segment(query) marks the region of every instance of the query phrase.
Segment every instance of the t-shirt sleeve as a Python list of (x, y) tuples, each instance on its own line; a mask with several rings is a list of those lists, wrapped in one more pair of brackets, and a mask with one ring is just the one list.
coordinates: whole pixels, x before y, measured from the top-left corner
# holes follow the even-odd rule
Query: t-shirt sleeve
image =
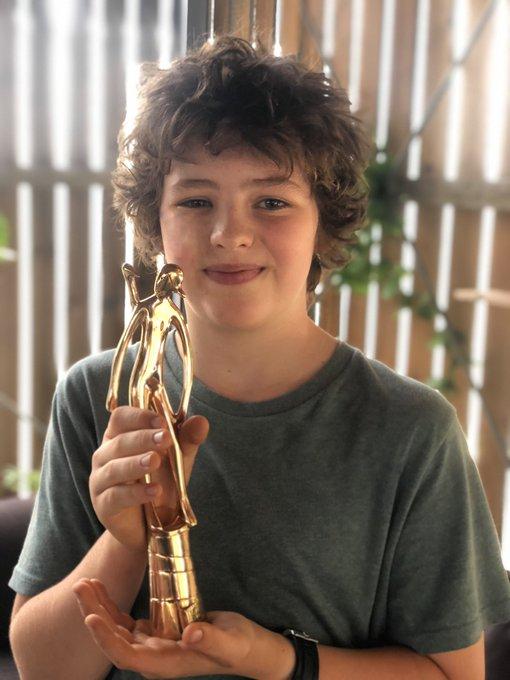
[(476, 465), (469, 452), (464, 433), (453, 408), (444, 434), (433, 450), (408, 462), (401, 478), (401, 492), (397, 511), (402, 513), (402, 527), (396, 547), (390, 575), (386, 625), (386, 636), (392, 643), (407, 646), (421, 654), (437, 653), (465, 648), (475, 643), (488, 625), (510, 620), (510, 582), (501, 558), (501, 550), (496, 529)]
[(90, 410), (87, 406), (86, 392), (77, 380), (78, 369), (72, 369), (57, 385), (53, 396), (50, 420), (44, 443), (40, 483), (23, 548), (8, 584), (16, 592), (30, 596), (36, 595), (62, 580), (73, 570), (104, 530), (98, 520), (91, 503), (88, 487), (92, 454), (98, 446)]

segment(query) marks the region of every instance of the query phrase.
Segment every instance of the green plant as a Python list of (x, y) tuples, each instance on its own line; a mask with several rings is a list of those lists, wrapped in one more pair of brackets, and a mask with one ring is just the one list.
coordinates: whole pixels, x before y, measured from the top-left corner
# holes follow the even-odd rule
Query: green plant
[(10, 492), (15, 493), (22, 478), (25, 477), (28, 481), (28, 486), (31, 491), (35, 493), (38, 489), (40, 484), (40, 470), (37, 469), (23, 475), (19, 468), (14, 465), (7, 465), (1, 472), (1, 486), (2, 494), (5, 495), (5, 492)]
[(2, 213), (0, 213), (0, 260), (4, 259), (3, 252), (8, 247), (9, 243), (9, 223), (7, 217)]
[[(435, 316), (441, 313), (433, 296), (427, 291), (419, 293), (406, 294), (401, 291), (401, 278), (412, 272), (384, 255), (376, 265), (370, 261), (371, 246), (375, 243), (372, 227), (376, 224), (380, 225), (380, 239), (386, 243), (393, 241), (400, 246), (406, 241), (401, 214), (406, 195), (399, 189), (394, 159), (386, 152), (384, 162), (379, 162), (373, 158), (365, 174), (370, 190), (367, 211), (367, 224), (358, 234), (358, 242), (350, 248), (352, 260), (344, 268), (331, 271), (322, 292), (317, 295), (317, 301), (322, 298), (327, 287), (339, 288), (347, 283), (355, 294), (367, 295), (370, 281), (378, 281), (383, 299), (393, 299), (399, 308), (411, 308), (416, 315), (433, 323)], [(448, 324), (443, 331), (433, 330), (429, 343), (430, 347), (444, 346), (451, 358), (444, 377), (440, 380), (429, 379), (426, 383), (445, 393), (453, 391), (457, 388), (454, 377), (457, 367), (468, 362), (459, 349), (465, 342), (465, 335)]]

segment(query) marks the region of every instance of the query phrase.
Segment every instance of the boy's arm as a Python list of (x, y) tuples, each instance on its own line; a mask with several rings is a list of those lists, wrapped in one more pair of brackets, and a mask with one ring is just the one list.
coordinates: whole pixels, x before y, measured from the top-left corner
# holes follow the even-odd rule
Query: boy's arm
[[(485, 680), (484, 632), (477, 642), (468, 647), (447, 652), (430, 654), (421, 654), (406, 646), (398, 645), (379, 648), (363, 649), (342, 648), (318, 644), (319, 668), (319, 680)], [(262, 680), (291, 680), (296, 662), (295, 650), (289, 639), (277, 632), (264, 630), (253, 646), (249, 656), (250, 677), (254, 676)], [(219, 643), (210, 635), (208, 646), (218, 654)], [(204, 638), (199, 649), (207, 653), (206, 642)]]
[(22, 680), (68, 680), (71, 674), (74, 680), (97, 680), (106, 676), (111, 667), (111, 661), (105, 657), (92, 638), (86, 626), (72, 589), (73, 584), (83, 577), (100, 579), (107, 587), (111, 597), (122, 611), (130, 611), (142, 584), (147, 562), (147, 554), (131, 552), (116, 540), (109, 532), (105, 531), (73, 571), (62, 581), (33, 597), (19, 610), (11, 623), (9, 635), (13, 655)]
[(405, 646), (396, 646), (364, 650), (356, 649), (342, 649), (319, 645), (320, 680), (398, 680), (399, 678), (407, 680), (485, 680), (484, 640), (483, 633), (480, 639), (473, 645), (463, 649), (432, 655), (421, 655)]

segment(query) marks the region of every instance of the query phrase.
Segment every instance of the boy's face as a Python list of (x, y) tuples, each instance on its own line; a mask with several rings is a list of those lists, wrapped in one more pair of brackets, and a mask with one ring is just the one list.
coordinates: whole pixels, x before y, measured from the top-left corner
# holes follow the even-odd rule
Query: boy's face
[[(301, 321), (306, 317), (306, 282), (314, 250), (319, 214), (308, 183), (300, 168), (296, 165), (289, 184), (255, 183), (253, 180), (283, 175), (276, 164), (246, 147), (229, 148), (214, 158), (203, 147), (195, 144), (187, 155), (186, 161), (173, 161), (170, 173), (165, 177), (160, 212), (160, 222), (166, 262), (178, 264), (182, 268), (188, 322), (191, 314), (198, 323), (206, 322), (246, 330), (270, 323)], [(226, 264), (257, 265), (265, 268), (257, 277), (245, 283), (228, 285), (216, 281), (204, 270)], [(209, 180), (204, 184), (185, 182), (185, 180)]]

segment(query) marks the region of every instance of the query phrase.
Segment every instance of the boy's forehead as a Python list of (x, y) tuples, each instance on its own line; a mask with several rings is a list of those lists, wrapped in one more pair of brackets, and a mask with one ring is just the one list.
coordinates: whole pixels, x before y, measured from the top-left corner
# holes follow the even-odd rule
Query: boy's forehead
[[(195, 176), (200, 169), (213, 171), (220, 168), (226, 170), (228, 166), (235, 167), (237, 172), (241, 167), (248, 173), (264, 173), (268, 175), (287, 174), (285, 168), (279, 168), (275, 162), (257, 150), (247, 147), (239, 146), (225, 149), (217, 155), (213, 155), (202, 145), (197, 145), (187, 150), (180, 159), (172, 159), (167, 179), (172, 178), (171, 183), (182, 177)], [(296, 181), (306, 182), (299, 160), (295, 162), (291, 177)]]

